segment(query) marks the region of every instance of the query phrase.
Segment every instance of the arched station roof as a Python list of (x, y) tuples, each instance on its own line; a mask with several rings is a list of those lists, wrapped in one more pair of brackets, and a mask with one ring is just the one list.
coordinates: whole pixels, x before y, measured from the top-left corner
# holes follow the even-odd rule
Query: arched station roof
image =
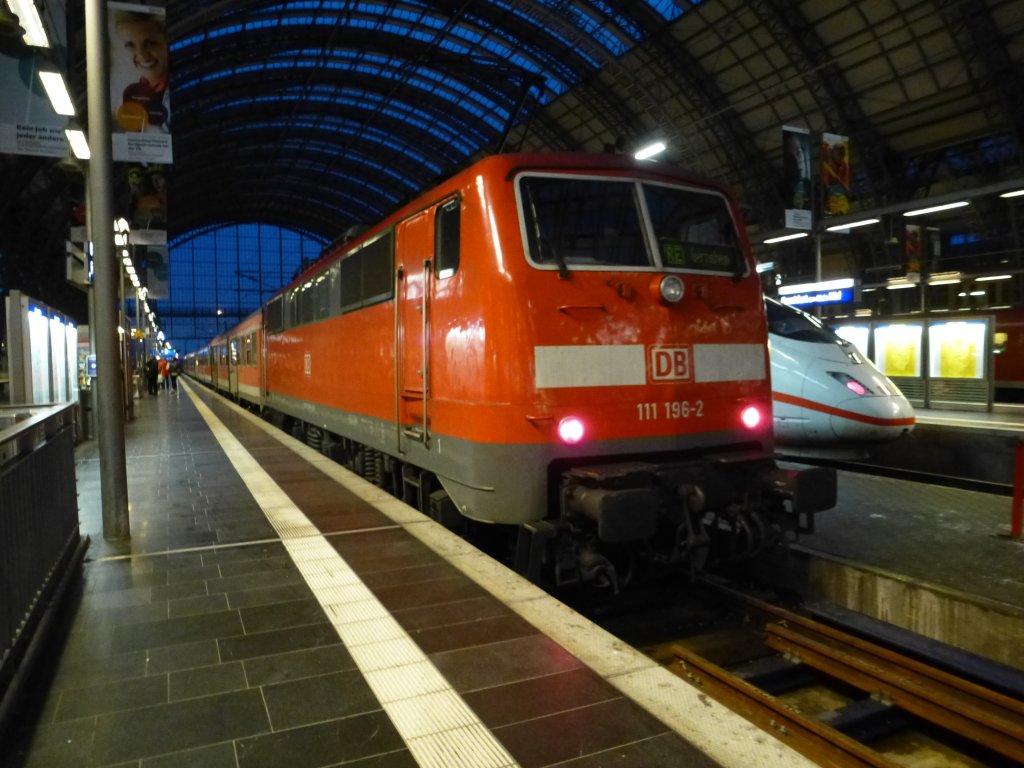
[(505, 148), (599, 150), (618, 141), (630, 149), (650, 137), (667, 140), (671, 160), (728, 180), (741, 195), (752, 224), (766, 230), (780, 224), (781, 125), (794, 125), (849, 135), (855, 152), (856, 192), (862, 205), (881, 205), (1008, 173), (1019, 172), (1024, 121), (1024, 9), (1014, 0), (830, 3), (783, 0), (707, 0), (697, 3), (662, 0), (471, 0), (427, 3), (404, 0), (257, 2), (175, 2), (169, 9), (174, 71), (174, 231), (180, 235), (218, 220), (246, 218), (295, 226), (331, 239), (350, 224), (378, 218), (408, 196), (478, 156)]
[[(1019, 0), (866, 0), (859, 2), (804, 0), (320, 0), (178, 0), (167, 7), (172, 56), (172, 127), (175, 161), (169, 172), (169, 225), (172, 244), (219, 225), (250, 222), (281, 224), (329, 242), (354, 224), (373, 221), (410, 196), (480, 156), (504, 149), (630, 150), (649, 139), (662, 138), (670, 148), (660, 162), (679, 163), (727, 181), (741, 198), (752, 233), (767, 233), (782, 226), (782, 125), (846, 134), (851, 140), (855, 207), (876, 208), (1024, 177), (1024, 7)], [(0, 214), (22, 229), (31, 222), (11, 219), (14, 210), (47, 208), (26, 203), (25, 195), (45, 195), (39, 176), (51, 173), (39, 159), (5, 157), (0, 171), (22, 185), (0, 191)], [(979, 231), (1016, 231), (1014, 203), (987, 203), (973, 207), (957, 225)], [(856, 258), (862, 268), (887, 262), (876, 243), (857, 241)], [(77, 90), (84, 105), (84, 79), (79, 71)], [(70, 6), (72, 31), (83, 24)]]

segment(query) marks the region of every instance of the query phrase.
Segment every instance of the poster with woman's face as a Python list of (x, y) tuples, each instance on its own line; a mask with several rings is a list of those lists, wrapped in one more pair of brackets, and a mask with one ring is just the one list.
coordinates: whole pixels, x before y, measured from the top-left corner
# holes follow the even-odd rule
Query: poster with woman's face
[(172, 163), (171, 142), (171, 112), (169, 51), (165, 8), (114, 2), (108, 2), (108, 32), (110, 44), (110, 90), (113, 139), (113, 160), (119, 161)]

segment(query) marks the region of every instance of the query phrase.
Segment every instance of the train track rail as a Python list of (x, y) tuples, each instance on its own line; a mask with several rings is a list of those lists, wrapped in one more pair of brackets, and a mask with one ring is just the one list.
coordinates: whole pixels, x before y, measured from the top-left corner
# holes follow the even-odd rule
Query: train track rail
[[(776, 606), (746, 598), (766, 620), (761, 636), (763, 655), (727, 669), (681, 643), (672, 644), (669, 668), (820, 765), (896, 767), (911, 764), (868, 746), (898, 730), (927, 728), (935, 732), (951, 735), (951, 741), (978, 755), (948, 765), (1001, 765), (1024, 764), (1024, 701), (1000, 693), (882, 646)], [(783, 695), (803, 685), (813, 685), (825, 679), (851, 693), (848, 704), (828, 711), (824, 718), (804, 713)]]

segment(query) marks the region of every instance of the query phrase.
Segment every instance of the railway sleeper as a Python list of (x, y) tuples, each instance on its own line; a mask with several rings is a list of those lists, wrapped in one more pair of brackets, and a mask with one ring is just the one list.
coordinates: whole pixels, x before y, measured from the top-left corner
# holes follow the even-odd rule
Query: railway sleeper
[(739, 678), (772, 695), (777, 695), (807, 686), (818, 678), (818, 673), (799, 661), (780, 654), (757, 659), (732, 671)]
[(902, 731), (911, 726), (911, 718), (903, 711), (893, 706), (892, 702), (875, 697), (867, 697), (852, 702), (843, 708), (822, 716), (821, 721), (826, 725), (860, 742), (869, 743)]

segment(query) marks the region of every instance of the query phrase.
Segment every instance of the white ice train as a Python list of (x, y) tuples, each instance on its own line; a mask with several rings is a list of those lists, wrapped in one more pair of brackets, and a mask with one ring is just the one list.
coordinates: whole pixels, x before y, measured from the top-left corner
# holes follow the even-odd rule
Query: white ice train
[(893, 440), (911, 431), (915, 423), (913, 408), (895, 385), (849, 342), (841, 338), (817, 318), (766, 296), (765, 301), (769, 331), (775, 441), (786, 452), (809, 453), (840, 453), (862, 449), (867, 445)]

